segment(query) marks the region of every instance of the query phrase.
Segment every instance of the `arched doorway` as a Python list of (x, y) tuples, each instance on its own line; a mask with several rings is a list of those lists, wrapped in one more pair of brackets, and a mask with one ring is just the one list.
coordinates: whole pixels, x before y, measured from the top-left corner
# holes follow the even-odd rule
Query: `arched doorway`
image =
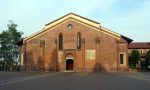
[(69, 71), (73, 71), (74, 69), (74, 58), (72, 54), (68, 54), (66, 57), (66, 70)]
[(68, 71), (72, 71), (73, 69), (73, 62), (74, 64), (73, 59), (67, 59), (66, 62), (66, 70)]

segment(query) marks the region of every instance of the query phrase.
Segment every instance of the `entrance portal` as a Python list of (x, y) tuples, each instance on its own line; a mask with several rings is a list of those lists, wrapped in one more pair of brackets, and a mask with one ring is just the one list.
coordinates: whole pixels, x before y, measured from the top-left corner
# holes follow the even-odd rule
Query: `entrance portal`
[(66, 62), (66, 70), (73, 70), (73, 62), (74, 64), (73, 59), (67, 59)]

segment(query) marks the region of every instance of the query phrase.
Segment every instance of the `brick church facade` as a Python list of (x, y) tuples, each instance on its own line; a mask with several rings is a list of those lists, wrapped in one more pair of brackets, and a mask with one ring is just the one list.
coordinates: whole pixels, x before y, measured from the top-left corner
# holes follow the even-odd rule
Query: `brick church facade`
[(84, 72), (105, 71), (128, 71), (128, 45), (132, 40), (124, 36), (117, 33), (111, 31), (101, 26), (100, 23), (94, 21), (81, 16), (77, 15), (73, 13), (70, 13), (50, 23), (46, 24), (44, 28), (40, 31), (28, 37), (24, 38), (21, 44), (21, 61), (22, 69), (28, 71), (43, 71), (41, 70), (48, 71), (67, 71)]

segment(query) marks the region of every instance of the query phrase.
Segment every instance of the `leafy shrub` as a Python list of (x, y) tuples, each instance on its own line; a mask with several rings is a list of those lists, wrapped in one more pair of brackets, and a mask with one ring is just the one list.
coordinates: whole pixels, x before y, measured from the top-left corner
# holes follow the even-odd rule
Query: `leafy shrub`
[(136, 69), (136, 66), (132, 65), (130, 65), (129, 68), (134, 69)]

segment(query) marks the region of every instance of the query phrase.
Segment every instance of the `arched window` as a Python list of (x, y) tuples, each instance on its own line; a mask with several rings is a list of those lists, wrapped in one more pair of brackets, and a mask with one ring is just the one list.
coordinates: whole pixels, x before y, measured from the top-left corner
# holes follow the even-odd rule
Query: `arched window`
[(62, 50), (63, 48), (63, 36), (61, 32), (59, 35), (59, 50)]
[(77, 34), (77, 49), (81, 49), (81, 33), (79, 31)]

